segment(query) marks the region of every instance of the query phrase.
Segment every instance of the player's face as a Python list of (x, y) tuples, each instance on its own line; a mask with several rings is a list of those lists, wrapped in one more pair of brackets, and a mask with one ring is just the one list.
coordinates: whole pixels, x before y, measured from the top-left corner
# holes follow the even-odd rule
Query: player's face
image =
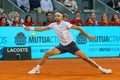
[(58, 22), (62, 20), (62, 16), (58, 14), (55, 14), (55, 20)]

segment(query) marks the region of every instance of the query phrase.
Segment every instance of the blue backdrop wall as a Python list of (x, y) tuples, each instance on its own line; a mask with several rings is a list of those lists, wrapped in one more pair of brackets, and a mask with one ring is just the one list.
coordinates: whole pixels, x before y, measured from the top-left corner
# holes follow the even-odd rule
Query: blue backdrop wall
[[(119, 57), (120, 55), (120, 27), (116, 27), (108, 26), (110, 27), (104, 26), (105, 27), (99, 26), (89, 27), (85, 26), (87, 27), (83, 27), (81, 28), (89, 34), (95, 36), (95, 39), (91, 41), (89, 40), (78, 31), (74, 30), (71, 29), (71, 33), (74, 39), (74, 40), (77, 44), (77, 45), (87, 56), (92, 57)], [(30, 46), (31, 48), (31, 55), (32, 59), (40, 58), (44, 55), (46, 51), (58, 45), (59, 45), (59, 40), (53, 30), (50, 30), (41, 32), (29, 31), (25, 31), (23, 27), (14, 27), (8, 26), (10, 27), (0, 27), (0, 49), (1, 49), (5, 47), (25, 47)], [(54, 56), (49, 57), (51, 58), (75, 58), (77, 57), (69, 53), (65, 53), (65, 54)], [(30, 34), (35, 33), (35, 37), (30, 36), (32, 35)], [(2, 57), (2, 51), (0, 54), (0, 57)]]

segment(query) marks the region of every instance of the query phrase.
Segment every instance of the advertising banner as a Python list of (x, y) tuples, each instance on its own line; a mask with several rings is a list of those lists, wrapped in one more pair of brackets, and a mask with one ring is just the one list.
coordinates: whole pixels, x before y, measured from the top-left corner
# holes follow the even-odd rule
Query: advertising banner
[[(71, 33), (77, 45), (87, 56), (92, 57), (116, 57), (120, 56), (120, 27), (111, 27), (103, 26), (105, 27), (99, 26), (89, 27), (85, 26), (87, 27), (81, 27), (84, 31), (91, 35), (95, 36), (95, 39), (93, 40), (89, 40), (78, 31), (76, 30), (71, 29)], [(59, 40), (57, 36), (53, 30), (50, 30), (41, 32), (29, 31), (25, 31), (23, 27), (13, 27), (9, 26), (11, 27), (1, 27), (0, 30), (0, 49), (6, 47), (18, 47), (25, 46), (23, 47), (29, 46), (31, 47), (31, 51), (32, 59), (41, 58), (45, 53), (47, 51), (52, 48), (53, 48), (58, 45), (59, 45)], [(65, 53), (65, 54), (54, 56), (49, 57), (51, 58), (73, 58), (77, 57), (69, 53)], [(33, 32), (35, 35), (34, 37), (30, 36), (32, 35)]]
[(2, 49), (4, 53), (3, 58), (6, 60), (30, 60), (31, 58), (31, 47), (5, 47)]

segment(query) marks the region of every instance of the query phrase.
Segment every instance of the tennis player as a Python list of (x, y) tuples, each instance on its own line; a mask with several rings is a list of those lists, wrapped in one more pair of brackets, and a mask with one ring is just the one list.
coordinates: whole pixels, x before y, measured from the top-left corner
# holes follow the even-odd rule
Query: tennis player
[(63, 21), (62, 19), (63, 15), (61, 13), (57, 12), (55, 14), (55, 18), (56, 22), (52, 23), (47, 26), (41, 28), (25, 27), (25, 30), (29, 31), (30, 30), (37, 31), (41, 31), (39, 32), (51, 29), (53, 29), (57, 35), (60, 40), (60, 45), (59, 45), (48, 51), (46, 53), (42, 59), (41, 60), (39, 64), (36, 64), (38, 65), (27, 73), (31, 74), (35, 74), (40, 73), (40, 69), (44, 63), (45, 63), (49, 56), (61, 54), (67, 52), (69, 52), (77, 56), (87, 62), (92, 65), (103, 73), (105, 74), (109, 74), (113, 72), (112, 71), (111, 69), (107, 69), (103, 68), (94, 61), (86, 56), (76, 45), (76, 44), (73, 39), (70, 32), (70, 28), (77, 30), (78, 30), (85, 36), (89, 39), (92, 40), (94, 39), (94, 37), (89, 35), (79, 27), (71, 24), (68, 22)]

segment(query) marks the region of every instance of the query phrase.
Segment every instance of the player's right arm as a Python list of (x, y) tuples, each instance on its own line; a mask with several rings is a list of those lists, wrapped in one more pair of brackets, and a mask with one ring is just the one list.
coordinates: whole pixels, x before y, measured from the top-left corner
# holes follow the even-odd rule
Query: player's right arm
[(71, 28), (77, 30), (78, 30), (85, 36), (89, 39), (92, 40), (96, 37), (92, 36), (91, 36), (88, 34), (81, 28), (75, 25), (74, 26), (73, 24)]
[(30, 30), (39, 31), (43, 31), (51, 29), (49, 26), (44, 26), (46, 27), (41, 27), (37, 28), (33, 27), (25, 27), (25, 30), (29, 31)]

